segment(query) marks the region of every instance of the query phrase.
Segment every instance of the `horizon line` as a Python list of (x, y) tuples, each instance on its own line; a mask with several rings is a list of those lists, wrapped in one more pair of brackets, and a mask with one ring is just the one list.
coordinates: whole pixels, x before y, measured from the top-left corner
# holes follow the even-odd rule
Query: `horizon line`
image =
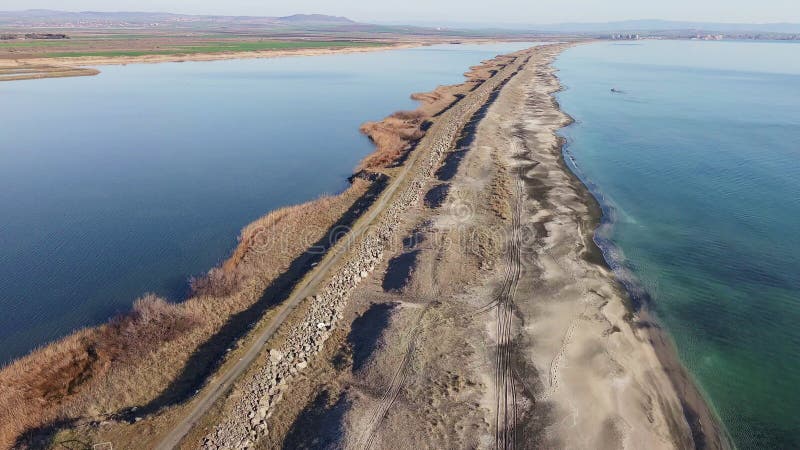
[[(438, 23), (447, 24), (478, 25), (490, 27), (501, 25), (536, 26), (583, 25), (624, 23), (629, 22), (655, 22), (701, 24), (748, 25), (800, 25), (800, 22), (785, 21), (779, 22), (755, 22), (727, 21), (723, 19), (707, 20), (673, 19), (647, 18), (639, 18), (637, 19), (619, 19), (602, 21), (567, 21), (542, 23), (498, 21), (492, 22), (478, 22), (470, 20), (448, 20), (444, 19), (440, 22), (435, 19), (419, 19), (406, 22), (394, 20), (372, 19), (377, 24), (398, 25), (409, 25), (414, 26), (415, 22), (431, 24)], [(82, 10), (35, 8), (7, 10), (0, 10), (0, 13), (16, 13), (40, 11), (71, 13), (100, 13), (123, 14), (127, 13), (134, 14), (166, 14), (180, 16), (209, 17), (239, 17), (262, 18), (281, 18), (299, 15), (316, 15), (348, 19), (358, 23), (367, 24), (372, 22), (363, 22), (359, 19), (353, 19), (347, 15), (306, 12), (298, 12), (286, 15), (219, 14), (209, 13), (184, 13), (169, 11), (143, 10)]]

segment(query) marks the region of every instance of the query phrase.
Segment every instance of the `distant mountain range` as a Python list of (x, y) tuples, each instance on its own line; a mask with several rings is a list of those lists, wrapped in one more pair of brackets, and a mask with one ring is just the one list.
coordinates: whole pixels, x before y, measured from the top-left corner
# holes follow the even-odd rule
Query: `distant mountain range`
[[(545, 24), (525, 23), (489, 23), (422, 20), (424, 21), (414, 21), (412, 25), (428, 27), (444, 27), (452, 29), (473, 30), (486, 30), (526, 32), (531, 33), (562, 34), (566, 33), (589, 34), (631, 33), (641, 32), (654, 33), (664, 32), (670, 34), (675, 32), (738, 33), (769, 33), (796, 34), (800, 33), (800, 24), (792, 23), (732, 23), (653, 20), (631, 20), (607, 22), (585, 23), (576, 22), (572, 23)], [(397, 21), (379, 22), (398, 26), (403, 24)]]
[(308, 25), (347, 26), (357, 24), (348, 18), (317, 14), (299, 14), (281, 17), (235, 16), (192, 15), (152, 12), (97, 12), (91, 11), (75, 12), (35, 9), (20, 11), (0, 11), (0, 26), (50, 26), (54, 27), (69, 26), (118, 26), (122, 25), (139, 26), (149, 26), (199, 23), (265, 25), (287, 25), (291, 26)]
[(299, 14), (281, 17), (198, 15), (144, 12), (72, 12), (37, 9), (33, 10), (0, 12), (0, 27), (14, 28), (144, 28), (217, 29), (235, 28), (254, 30), (270, 29), (277, 30), (305, 29), (371, 32), (386, 32), (436, 35), (474, 35), (489, 36), (502, 35), (521, 36), (576, 34), (595, 36), (622, 33), (640, 33), (653, 36), (686, 37), (696, 34), (723, 34), (742, 37), (770, 38), (774, 35), (785, 35), (796, 40), (800, 34), (800, 24), (786, 23), (774, 23), (758, 24), (698, 22), (655, 20), (634, 20), (598, 23), (520, 24), (493, 24), (423, 21), (410, 24), (395, 22), (385, 25), (359, 23), (344, 17), (316, 14)]
[(548, 25), (530, 25), (513, 27), (522, 29), (551, 32), (567, 32), (592, 33), (605, 32), (609, 33), (620, 32), (648, 32), (671, 31), (686, 31), (719, 32), (754, 33), (758, 32), (771, 33), (800, 33), (800, 24), (784, 23), (751, 24), (741, 23), (690, 22), (682, 21), (646, 20), (629, 20), (603, 23), (568, 23)]

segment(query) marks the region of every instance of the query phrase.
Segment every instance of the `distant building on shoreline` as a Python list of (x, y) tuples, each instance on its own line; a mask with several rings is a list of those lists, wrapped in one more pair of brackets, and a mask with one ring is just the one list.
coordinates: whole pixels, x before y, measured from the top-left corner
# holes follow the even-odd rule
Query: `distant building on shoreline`
[(692, 39), (697, 40), (709, 40), (720, 41), (724, 39), (726, 35), (722, 34), (710, 34), (704, 35), (698, 34)]
[(621, 33), (619, 34), (612, 34), (611, 37), (612, 40), (637, 40), (641, 39), (639, 34), (625, 33)]

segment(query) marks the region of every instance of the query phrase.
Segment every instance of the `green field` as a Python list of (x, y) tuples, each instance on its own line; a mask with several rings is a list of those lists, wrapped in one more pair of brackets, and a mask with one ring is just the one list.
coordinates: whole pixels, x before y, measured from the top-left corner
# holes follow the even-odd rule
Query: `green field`
[(225, 42), (202, 44), (155, 50), (140, 50), (80, 51), (56, 52), (43, 54), (44, 57), (81, 57), (85, 56), (108, 57), (159, 55), (170, 55), (233, 52), (297, 49), (342, 47), (372, 47), (386, 45), (378, 42), (346, 41), (258, 41), (256, 42)]

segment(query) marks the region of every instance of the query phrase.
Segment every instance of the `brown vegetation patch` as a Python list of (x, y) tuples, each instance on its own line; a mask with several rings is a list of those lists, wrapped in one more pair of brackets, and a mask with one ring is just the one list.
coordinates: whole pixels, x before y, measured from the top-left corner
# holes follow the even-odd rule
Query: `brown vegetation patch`
[(490, 199), (489, 204), (491, 209), (497, 217), (504, 221), (510, 219), (511, 209), (509, 201), (511, 197), (510, 182), (508, 171), (505, 165), (495, 160), (495, 172), (490, 185)]
[(362, 125), (360, 129), (362, 133), (366, 134), (375, 144), (377, 148), (375, 152), (364, 159), (361, 164), (361, 169), (372, 169), (387, 167), (400, 161), (416, 142), (424, 136), (423, 125), (429, 117), (421, 110), (397, 112), (378, 122), (368, 122)]
[(90, 68), (45, 65), (23, 64), (0, 62), (0, 81), (11, 81), (47, 78), (72, 77), (75, 76), (90, 76), (100, 74), (98, 70)]
[(512, 56), (501, 56), (496, 59), (484, 62), (480, 65), (472, 67), (469, 72), (464, 74), (467, 79), (464, 83), (450, 86), (440, 86), (430, 92), (412, 94), (411, 98), (420, 102), (420, 106), (415, 111), (398, 111), (378, 122), (367, 122), (359, 129), (375, 143), (376, 151), (361, 162), (359, 170), (377, 170), (390, 167), (402, 162), (406, 155), (424, 135), (430, 120), (450, 107), (514, 59)]

